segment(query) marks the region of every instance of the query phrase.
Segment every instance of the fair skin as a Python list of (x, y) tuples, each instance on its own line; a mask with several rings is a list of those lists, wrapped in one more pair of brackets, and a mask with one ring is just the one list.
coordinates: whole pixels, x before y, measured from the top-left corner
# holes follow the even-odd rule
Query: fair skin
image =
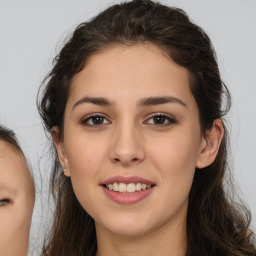
[(23, 155), (8, 143), (0, 139), (0, 178), (1, 176), (0, 185), (0, 255), (11, 256), (25, 256), (27, 255), (29, 240), (29, 233), (32, 214), (34, 203), (34, 185), (28, 169), (28, 167)]
[[(116, 255), (126, 256), (163, 255), (184, 256), (186, 251), (186, 220), (188, 204), (188, 197), (196, 167), (201, 168), (208, 166), (214, 161), (223, 135), (223, 130), (221, 121), (217, 119), (211, 131), (207, 131), (207, 136), (201, 136), (197, 105), (189, 88), (189, 75), (186, 69), (176, 64), (158, 48), (150, 44), (138, 44), (131, 46), (115, 45), (90, 57), (84, 69), (74, 77), (71, 87), (65, 111), (64, 122), (64, 135), (62, 140), (58, 140), (58, 127), (52, 128), (52, 134), (61, 164), (66, 171), (65, 175), (71, 178), (74, 191), (80, 203), (95, 221), (98, 247), (97, 256)], [(133, 176), (150, 181), (153, 186), (149, 188), (150, 194), (135, 202), (129, 196), (133, 193), (115, 191), (109, 194), (104, 181), (111, 179), (110, 184), (117, 176), (123, 179), (130, 178), (128, 183), (132, 183)]]

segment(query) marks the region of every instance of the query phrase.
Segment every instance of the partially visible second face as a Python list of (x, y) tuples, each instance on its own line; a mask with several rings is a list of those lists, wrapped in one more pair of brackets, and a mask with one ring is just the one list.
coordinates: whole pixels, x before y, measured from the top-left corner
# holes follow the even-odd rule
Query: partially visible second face
[(68, 171), (64, 174), (70, 176), (76, 196), (83, 207), (95, 220), (97, 231), (104, 230), (122, 235), (136, 235), (148, 233), (164, 228), (171, 230), (180, 225), (185, 225), (189, 194), (195, 171), (204, 143), (200, 130), (198, 108), (189, 86), (189, 74), (187, 70), (175, 63), (155, 46), (148, 44), (140, 44), (133, 46), (115, 46), (92, 56), (83, 70), (74, 77), (71, 88), (65, 112), (64, 123), (64, 140), (57, 145), (62, 166)]
[(29, 237), (29, 233), (34, 202), (34, 185), (26, 162), (22, 154), (15, 149), (8, 143), (0, 139), (0, 255), (9, 256), (26, 256), (27, 254)]

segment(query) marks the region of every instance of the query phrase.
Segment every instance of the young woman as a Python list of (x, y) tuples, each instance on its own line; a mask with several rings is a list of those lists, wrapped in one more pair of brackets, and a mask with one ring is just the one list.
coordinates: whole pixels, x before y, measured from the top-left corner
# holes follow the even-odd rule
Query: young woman
[(168, 7), (146, 0), (137, 0), (109, 7), (89, 22), (80, 24), (55, 60), (55, 65), (46, 80), (38, 107), (47, 132), (51, 133), (55, 149), (55, 156), (51, 182), (52, 191), (56, 204), (52, 230), (45, 244), (42, 255), (61, 256), (95, 255), (99, 256), (110, 255), (173, 255), (177, 256), (192, 255), (256, 255), (256, 251), (253, 242), (253, 233), (249, 229), (249, 213), (239, 208), (232, 200), (224, 187), (224, 177), (227, 167), (227, 133), (223, 119), (230, 106), (230, 97), (227, 89), (221, 80), (213, 48), (208, 37), (201, 28), (191, 22), (182, 10)]
[(25, 158), (13, 132), (0, 126), (0, 255), (7, 256), (26, 256), (28, 251), (30, 227), (35, 197), (34, 183), (28, 168)]

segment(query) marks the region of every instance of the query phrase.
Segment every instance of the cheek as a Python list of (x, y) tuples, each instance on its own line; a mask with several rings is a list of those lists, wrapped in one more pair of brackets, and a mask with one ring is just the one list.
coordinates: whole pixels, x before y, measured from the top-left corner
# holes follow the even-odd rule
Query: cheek
[(27, 202), (24, 198), (19, 198), (18, 202), (16, 202), (13, 204), (5, 207), (1, 207), (0, 210), (0, 227), (1, 225), (0, 234), (0, 240), (7, 240), (14, 239), (14, 237), (21, 236), (27, 236), (29, 232), (31, 220), (32, 215), (33, 205), (31, 202)]
[(86, 137), (84, 138), (78, 135), (78, 136), (72, 138), (65, 143), (68, 162), (69, 168), (71, 172), (71, 176), (76, 177), (86, 175), (94, 175), (98, 171), (106, 152), (104, 144), (101, 140), (99, 140)]
[(154, 145), (150, 153), (152, 162), (151, 164), (155, 167), (159, 175), (159, 184), (158, 191), (160, 196), (155, 200), (158, 200), (159, 208), (163, 215), (161, 219), (168, 220), (172, 215), (172, 218), (176, 216), (186, 216), (188, 199), (192, 184), (195, 171), (195, 166), (198, 153), (198, 140), (197, 143), (193, 136), (190, 136), (183, 132), (183, 136), (170, 136), (169, 138), (162, 141), (161, 147)]
[(181, 135), (177, 134), (164, 139), (158, 147), (154, 145), (150, 153), (153, 164), (158, 171), (161, 178), (161, 182), (168, 184), (168, 188), (172, 187), (172, 191), (179, 190), (184, 190), (189, 191), (193, 180), (196, 164), (197, 159), (199, 152), (200, 139), (199, 135), (188, 133), (183, 132)]
[[(68, 162), (69, 167), (71, 176), (71, 180), (75, 195), (80, 203), (87, 212), (93, 214), (96, 194), (95, 189), (98, 185), (99, 181), (99, 176), (104, 169), (104, 164), (106, 161), (106, 151), (107, 153), (106, 144), (101, 140), (94, 139), (88, 137), (84, 138), (81, 136), (77, 136), (72, 139), (66, 141), (66, 150)], [(79, 138), (79, 140), (76, 139)]]
[(175, 134), (161, 139), (161, 141), (157, 141), (157, 145), (154, 144), (154, 142), (151, 143), (152, 145), (150, 153), (154, 158), (155, 162), (163, 167), (165, 166), (171, 170), (175, 167), (181, 166), (180, 167), (188, 165), (195, 165), (197, 158), (199, 154), (200, 144), (200, 140), (199, 136), (190, 134), (182, 133), (181, 135)]

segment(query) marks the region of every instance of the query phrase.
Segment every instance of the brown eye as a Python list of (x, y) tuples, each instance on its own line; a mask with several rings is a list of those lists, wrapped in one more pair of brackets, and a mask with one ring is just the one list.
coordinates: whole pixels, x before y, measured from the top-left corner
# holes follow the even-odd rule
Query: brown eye
[(177, 122), (175, 119), (169, 116), (162, 114), (157, 114), (147, 120), (147, 123), (154, 125), (165, 126), (171, 125)]
[(86, 118), (82, 121), (82, 124), (89, 126), (98, 126), (106, 124), (109, 124), (110, 123), (108, 119), (103, 116), (99, 115), (93, 115), (91, 116), (90, 116)]
[(0, 207), (2, 207), (7, 205), (11, 202), (10, 201), (9, 199), (4, 199), (0, 200)]
[(157, 116), (153, 118), (155, 124), (164, 124), (166, 122), (166, 118), (163, 116)]
[(95, 116), (97, 117), (92, 117), (91, 119), (93, 124), (96, 125), (98, 125), (103, 124), (104, 120), (104, 118), (100, 116)]

